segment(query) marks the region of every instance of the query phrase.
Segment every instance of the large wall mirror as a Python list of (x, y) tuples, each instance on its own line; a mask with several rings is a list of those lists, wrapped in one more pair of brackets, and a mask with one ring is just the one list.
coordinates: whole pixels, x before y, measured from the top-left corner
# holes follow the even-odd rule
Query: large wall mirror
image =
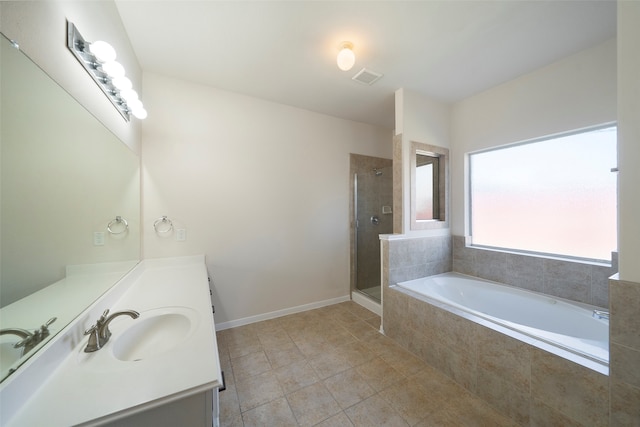
[(445, 148), (417, 142), (412, 142), (411, 161), (410, 165), (411, 177), (411, 221), (410, 226), (411, 230), (422, 230), (448, 227), (448, 172), (449, 150)]
[(139, 158), (92, 115), (6, 38), (2, 35), (0, 79), (1, 90), (0, 167), (1, 182), (0, 195), (0, 378), (5, 379), (59, 331), (105, 292), (140, 260), (140, 177)]

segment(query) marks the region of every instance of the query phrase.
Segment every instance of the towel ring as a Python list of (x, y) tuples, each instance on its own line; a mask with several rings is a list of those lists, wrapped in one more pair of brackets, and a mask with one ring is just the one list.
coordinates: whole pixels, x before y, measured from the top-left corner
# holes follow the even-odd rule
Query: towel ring
[[(128, 229), (128, 224), (126, 220), (120, 216), (116, 216), (116, 218), (108, 223), (107, 228), (108, 232), (113, 235), (116, 235), (121, 234), (127, 231)], [(111, 227), (117, 224), (122, 224), (123, 226), (122, 230), (118, 231), (114, 231)]]
[(157, 233), (168, 233), (172, 231), (173, 229), (173, 225), (171, 220), (166, 216), (162, 216), (162, 217), (157, 219), (154, 223), (153, 226), (154, 228)]

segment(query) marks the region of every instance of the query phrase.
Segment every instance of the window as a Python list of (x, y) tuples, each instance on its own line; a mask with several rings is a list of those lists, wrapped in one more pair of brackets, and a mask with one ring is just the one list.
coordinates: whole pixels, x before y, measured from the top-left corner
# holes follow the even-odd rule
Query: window
[(608, 260), (617, 247), (616, 174), (610, 171), (617, 165), (617, 127), (607, 127), (469, 154), (471, 203), (470, 209), (472, 244), (476, 245), (589, 259)]
[(439, 157), (436, 155), (429, 155), (416, 153), (416, 162), (416, 220), (428, 220), (439, 219), (439, 192), (438, 194), (439, 185), (438, 181), (439, 175)]

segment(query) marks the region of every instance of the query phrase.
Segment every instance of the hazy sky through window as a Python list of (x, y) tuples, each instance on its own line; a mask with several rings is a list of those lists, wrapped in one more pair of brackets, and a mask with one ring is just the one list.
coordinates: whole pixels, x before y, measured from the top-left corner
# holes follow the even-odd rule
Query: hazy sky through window
[(610, 259), (610, 252), (616, 249), (616, 174), (610, 170), (617, 166), (617, 131), (615, 127), (592, 131), (503, 148), (471, 155), (472, 237), (474, 244), (599, 259)]

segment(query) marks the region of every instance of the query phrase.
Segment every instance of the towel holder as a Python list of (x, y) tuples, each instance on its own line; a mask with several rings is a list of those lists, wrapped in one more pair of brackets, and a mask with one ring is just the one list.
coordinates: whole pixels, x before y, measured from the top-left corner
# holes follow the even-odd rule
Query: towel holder
[(162, 216), (162, 217), (157, 219), (153, 224), (154, 230), (158, 233), (168, 233), (172, 231), (173, 229), (173, 224), (171, 220), (166, 216)]
[[(107, 228), (108, 232), (113, 235), (118, 235), (123, 233), (127, 231), (128, 229), (128, 223), (125, 219), (120, 216), (116, 216), (116, 218), (108, 223)], [(124, 227), (119, 231), (115, 231), (111, 228), (118, 224), (120, 224)]]

